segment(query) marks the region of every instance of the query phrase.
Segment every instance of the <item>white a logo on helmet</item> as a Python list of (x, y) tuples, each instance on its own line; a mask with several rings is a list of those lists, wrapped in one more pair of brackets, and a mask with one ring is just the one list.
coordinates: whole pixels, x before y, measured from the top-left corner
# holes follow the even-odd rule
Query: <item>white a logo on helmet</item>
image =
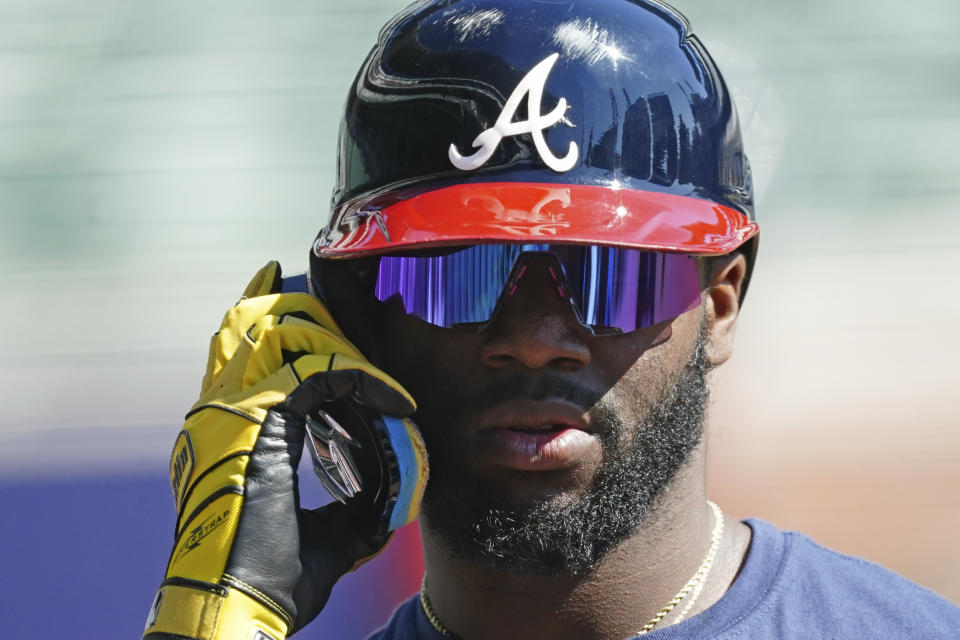
[[(565, 113), (568, 107), (566, 99), (561, 97), (553, 110), (547, 114), (541, 114), (541, 100), (548, 75), (560, 55), (555, 52), (536, 65), (518, 84), (508, 99), (494, 126), (480, 133), (471, 143), (478, 151), (468, 156), (461, 155), (454, 143), (450, 145), (448, 154), (453, 166), (465, 171), (478, 169), (490, 159), (503, 138), (528, 133), (532, 136), (536, 150), (546, 165), (557, 172), (569, 171), (577, 162), (578, 148), (575, 142), (571, 141), (565, 156), (561, 158), (554, 155), (548, 146), (544, 136), (543, 130), (566, 120)], [(517, 110), (525, 95), (527, 99), (528, 120), (512, 122)]]

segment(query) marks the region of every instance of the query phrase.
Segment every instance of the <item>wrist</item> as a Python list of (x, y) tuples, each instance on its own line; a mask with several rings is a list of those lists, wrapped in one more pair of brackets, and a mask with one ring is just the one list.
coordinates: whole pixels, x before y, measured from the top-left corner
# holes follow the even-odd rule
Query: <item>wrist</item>
[(151, 608), (143, 636), (144, 640), (284, 640), (291, 627), (281, 614), (241, 590), (204, 583), (191, 583), (165, 583), (159, 590)]

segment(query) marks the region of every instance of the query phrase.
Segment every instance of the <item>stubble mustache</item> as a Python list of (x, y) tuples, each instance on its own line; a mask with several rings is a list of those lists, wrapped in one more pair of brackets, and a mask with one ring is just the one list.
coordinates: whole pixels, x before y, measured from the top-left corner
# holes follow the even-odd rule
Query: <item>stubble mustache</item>
[(576, 380), (554, 373), (544, 373), (534, 376), (527, 374), (512, 374), (501, 378), (477, 389), (459, 402), (456, 413), (447, 416), (448, 423), (462, 423), (472, 416), (476, 416), (491, 407), (515, 401), (528, 401), (535, 402), (557, 400), (563, 401), (581, 408), (586, 413), (590, 414), (592, 427), (604, 443), (617, 437), (617, 430), (612, 430), (607, 424), (612, 408), (609, 393), (612, 387), (592, 386), (586, 384), (581, 380)]

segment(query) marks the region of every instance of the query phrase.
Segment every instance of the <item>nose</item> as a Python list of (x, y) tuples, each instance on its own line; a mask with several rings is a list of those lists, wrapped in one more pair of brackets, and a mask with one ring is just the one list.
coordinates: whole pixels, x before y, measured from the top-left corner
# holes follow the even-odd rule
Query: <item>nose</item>
[(517, 278), (519, 269), (514, 272), (514, 277), (507, 286), (494, 316), (482, 332), (483, 339), (480, 355), (481, 361), (489, 367), (500, 368), (519, 365), (530, 369), (551, 368), (566, 371), (576, 370), (589, 364), (591, 357), (589, 343), (590, 331), (580, 323), (576, 312), (560, 285), (559, 275), (560, 263), (547, 256), (533, 256), (521, 265), (522, 273)]

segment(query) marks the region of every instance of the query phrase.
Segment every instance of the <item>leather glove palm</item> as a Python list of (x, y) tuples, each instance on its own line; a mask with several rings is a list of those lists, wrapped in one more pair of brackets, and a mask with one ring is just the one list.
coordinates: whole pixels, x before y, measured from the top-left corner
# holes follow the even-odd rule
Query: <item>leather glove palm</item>
[[(280, 294), (280, 266), (273, 261), (259, 272), (213, 338), (202, 392), (175, 444), (169, 473), (178, 511), (175, 542), (164, 581), (148, 617), (145, 638), (195, 638), (199, 640), (285, 638), (318, 615), (338, 578), (378, 552), (390, 535), (377, 530), (360, 502), (334, 503), (315, 510), (300, 509), (296, 470), (303, 450), (306, 417), (330, 407), (330, 403), (346, 398), (378, 413), (405, 417), (415, 410), (415, 402), (396, 381), (370, 364), (344, 336), (321, 302), (307, 293)], [(415, 519), (426, 478), (426, 460), (422, 442), (413, 423), (404, 419), (401, 437), (412, 454), (415, 488), (403, 521)]]

